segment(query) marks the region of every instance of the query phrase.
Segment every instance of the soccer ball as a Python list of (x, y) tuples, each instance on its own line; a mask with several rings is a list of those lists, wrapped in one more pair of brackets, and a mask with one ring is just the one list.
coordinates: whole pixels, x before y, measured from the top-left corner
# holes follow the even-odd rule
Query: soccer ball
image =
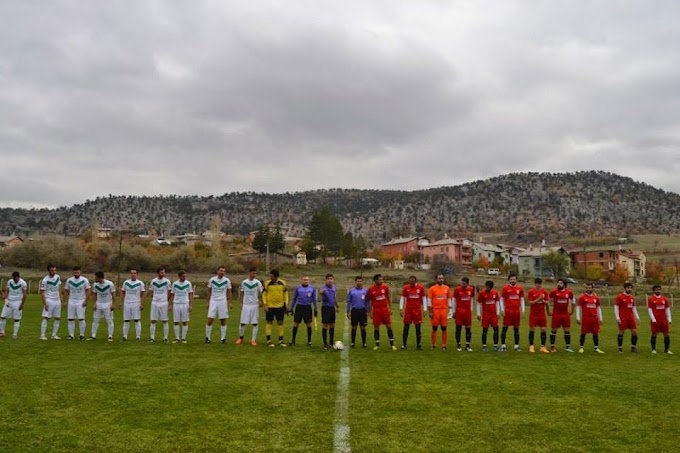
[(342, 350), (344, 349), (344, 345), (342, 341), (339, 340), (334, 343), (334, 349), (337, 350)]

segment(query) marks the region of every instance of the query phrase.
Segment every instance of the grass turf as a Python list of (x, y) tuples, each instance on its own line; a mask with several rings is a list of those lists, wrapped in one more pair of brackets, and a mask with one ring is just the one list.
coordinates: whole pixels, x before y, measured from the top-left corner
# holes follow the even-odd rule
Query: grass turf
[[(40, 307), (37, 297), (32, 295), (26, 305), (19, 339), (4, 338), (0, 342), (2, 380), (0, 430), (0, 451), (236, 451), (328, 451), (333, 449), (336, 392), (341, 354), (322, 351), (320, 330), (314, 333), (314, 347), (264, 348), (264, 325), (260, 326), (259, 346), (237, 345), (238, 309), (231, 311), (227, 346), (218, 343), (219, 328), (213, 328), (213, 345), (203, 345), (205, 309), (203, 301), (196, 301), (187, 345), (162, 344), (162, 326), (157, 329), (156, 344), (120, 342), (121, 314), (117, 309), (115, 343), (102, 341), (107, 326), (100, 324), (98, 341), (39, 341)], [(449, 335), (449, 351), (429, 350), (429, 326), (423, 326), (425, 351), (415, 351), (413, 328), (410, 335), (410, 348), (405, 351), (388, 351), (384, 327), (381, 332), (382, 350), (350, 350), (349, 418), (351, 447), (355, 451), (445, 450), (450, 451), (552, 451), (672, 450), (675, 446), (674, 416), (680, 411), (677, 357), (649, 354), (649, 327), (644, 314), (640, 329), (641, 355), (616, 354), (616, 334), (612, 310), (606, 309), (601, 345), (606, 355), (593, 354), (589, 335), (585, 354), (528, 354), (526, 326), (522, 328), (522, 353), (480, 353), (480, 328), (473, 324), (473, 353), (455, 352), (453, 326)], [(401, 322), (395, 309), (393, 317), (397, 345), (401, 344)], [(142, 337), (148, 339), (148, 310), (144, 310)], [(340, 317), (336, 337), (342, 338), (344, 318)], [(286, 340), (290, 338), (291, 319), (286, 319)], [(306, 335), (303, 327), (297, 335), (301, 344)], [(61, 334), (65, 336), (66, 320), (62, 317)], [(557, 344), (563, 351), (563, 340), (560, 331)], [(658, 349), (663, 351), (663, 338), (659, 336)], [(88, 333), (92, 313), (87, 309)], [(7, 332), (11, 334), (12, 321), (8, 321)], [(369, 345), (374, 344), (369, 326)]]

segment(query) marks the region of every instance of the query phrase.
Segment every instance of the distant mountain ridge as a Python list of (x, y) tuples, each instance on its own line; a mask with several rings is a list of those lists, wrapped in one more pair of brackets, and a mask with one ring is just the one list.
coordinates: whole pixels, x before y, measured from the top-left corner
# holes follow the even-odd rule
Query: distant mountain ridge
[(279, 194), (244, 192), (229, 193), (219, 196), (107, 196), (68, 207), (53, 209), (0, 209), (0, 234), (14, 233), (25, 236), (35, 233), (77, 234), (91, 228), (93, 224), (140, 233), (152, 230), (169, 235), (209, 230), (212, 218), (219, 215), (222, 231), (245, 234), (264, 224), (280, 224), (287, 234), (301, 237), (312, 214), (323, 206), (329, 206), (338, 217), (346, 230), (378, 242), (397, 236), (418, 235), (433, 237), (467, 235), (473, 237), (475, 232), (497, 232), (528, 240), (536, 238), (594, 235), (623, 235), (637, 233), (680, 233), (680, 196), (619, 175), (600, 171), (570, 173), (514, 173), (455, 186), (413, 191), (385, 190), (331, 189)]

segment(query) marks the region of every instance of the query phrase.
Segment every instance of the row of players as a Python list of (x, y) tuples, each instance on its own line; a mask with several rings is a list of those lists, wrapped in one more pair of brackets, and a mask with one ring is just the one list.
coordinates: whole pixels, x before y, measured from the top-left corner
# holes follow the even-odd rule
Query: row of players
[[(476, 304), (477, 319), (481, 321), (483, 350), (488, 350), (487, 339), (489, 327), (493, 329), (494, 350), (507, 351), (506, 338), (508, 328), (513, 326), (514, 350), (520, 351), (519, 326), (525, 307), (524, 289), (518, 284), (516, 275), (511, 274), (500, 294), (493, 288), (493, 281), (487, 281), (484, 289), (476, 295), (466, 276), (454, 290), (444, 283), (444, 276), (440, 274), (428, 291), (412, 276), (402, 290), (400, 300), (400, 314), (404, 320), (402, 349), (406, 349), (410, 326), (415, 325), (416, 347), (421, 350), (421, 329), (423, 313), (429, 313), (432, 330), (432, 349), (436, 348), (438, 332), (441, 328), (441, 347), (446, 350), (448, 339), (448, 319), (455, 318), (457, 350), (462, 351), (461, 334), (465, 327), (465, 350), (470, 351), (472, 316)], [(589, 283), (578, 301), (563, 279), (557, 280), (557, 288), (549, 292), (542, 287), (542, 279), (536, 278), (534, 287), (526, 293), (530, 305), (529, 328), (529, 351), (534, 352), (535, 329), (540, 329), (541, 353), (556, 352), (555, 342), (558, 330), (563, 329), (567, 352), (574, 352), (571, 346), (571, 318), (574, 311), (581, 330), (579, 352), (583, 352), (586, 335), (592, 334), (595, 352), (604, 353), (599, 347), (599, 334), (603, 319), (599, 298)], [(289, 306), (287, 285), (275, 269), (264, 284), (257, 280), (257, 271), (253, 268), (240, 287), (241, 315), (238, 344), (243, 343), (245, 325), (252, 324), (251, 345), (256, 345), (260, 307), (264, 307), (266, 315), (266, 334), (268, 347), (275, 347), (271, 339), (273, 320), (278, 322), (279, 346), (286, 346), (283, 340), (283, 321), (286, 313), (295, 316), (290, 345), (295, 345), (299, 325), (304, 322), (307, 328), (307, 344), (311, 345), (312, 309), (315, 321), (318, 314), (317, 290), (305, 276), (296, 290)], [(94, 295), (94, 315), (90, 339), (96, 339), (99, 322), (103, 317), (108, 323), (108, 339), (112, 341), (115, 285), (100, 272), (96, 273), (93, 287), (76, 266), (61, 291), (62, 282), (54, 266), (48, 266), (48, 275), (41, 281), (40, 292), (44, 308), (40, 339), (46, 340), (48, 320), (53, 319), (52, 339), (57, 339), (62, 305), (62, 294), (68, 299), (69, 340), (75, 337), (75, 319), (79, 321), (81, 340), (85, 338), (85, 311), (89, 298)], [(356, 344), (357, 327), (361, 329), (362, 345), (366, 347), (366, 327), (369, 316), (374, 327), (375, 350), (380, 347), (380, 326), (385, 324), (391, 349), (396, 349), (391, 323), (390, 289), (378, 273), (372, 286), (364, 289), (362, 277), (355, 278), (355, 287), (348, 290), (346, 314), (352, 325), (352, 348)], [(193, 299), (193, 287), (182, 270), (178, 274), (178, 280), (172, 283), (165, 277), (165, 268), (160, 268), (149, 286), (152, 296), (151, 309), (150, 342), (155, 342), (156, 323), (161, 320), (164, 330), (164, 342), (168, 342), (168, 312), (172, 309), (175, 328), (175, 343), (185, 342)], [(221, 319), (221, 343), (226, 342), (226, 320), (232, 297), (232, 283), (225, 275), (225, 267), (219, 267), (216, 275), (208, 281), (206, 344), (211, 342), (212, 325), (215, 318)], [(128, 279), (122, 285), (119, 305), (124, 317), (123, 340), (127, 340), (130, 320), (135, 322), (136, 340), (141, 340), (141, 315), (146, 299), (146, 287), (137, 277), (137, 271), (133, 268)], [(640, 319), (632, 292), (634, 286), (627, 282), (615, 302), (615, 316), (619, 327), (618, 350), (623, 353), (623, 336), (626, 330), (631, 330), (631, 352), (637, 352), (637, 323)], [(652, 334), (651, 339), (652, 352), (656, 354), (656, 335), (661, 332), (664, 336), (664, 352), (670, 355), (670, 336), (671, 312), (669, 304), (657, 284), (647, 302)], [(0, 316), (0, 336), (4, 336), (6, 318), (14, 318), (14, 339), (18, 334), (22, 311), (26, 296), (26, 284), (15, 271), (6, 288), (5, 305)], [(324, 349), (334, 342), (335, 316), (339, 309), (333, 275), (327, 274), (325, 284), (320, 288)], [(552, 316), (549, 351), (546, 346), (547, 332), (547, 316)], [(502, 314), (503, 324), (499, 348), (499, 318)]]

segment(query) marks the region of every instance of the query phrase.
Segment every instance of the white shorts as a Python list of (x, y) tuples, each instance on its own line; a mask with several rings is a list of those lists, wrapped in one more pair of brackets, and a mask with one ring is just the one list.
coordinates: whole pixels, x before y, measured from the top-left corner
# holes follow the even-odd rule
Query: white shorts
[(67, 307), (67, 319), (76, 319), (83, 320), (85, 317), (85, 307), (82, 306), (82, 301), (77, 303), (69, 303)]
[(124, 321), (128, 321), (133, 320), (138, 321), (141, 317), (141, 307), (140, 303), (124, 303), (123, 311)]
[(167, 302), (163, 303), (151, 303), (151, 313), (150, 317), (151, 321), (159, 321), (168, 322), (168, 303)]
[(11, 318), (15, 320), (21, 320), (22, 316), (22, 311), (19, 307), (21, 306), (21, 300), (16, 302), (6, 302), (2, 310), (0, 317), (7, 319), (7, 318)]
[(260, 308), (259, 305), (243, 305), (241, 313), (240, 324), (258, 324)]
[(226, 301), (214, 301), (210, 300), (209, 305), (208, 313), (207, 317), (213, 319), (217, 318), (220, 319), (225, 319), (229, 317), (227, 303)]
[(180, 304), (173, 304), (173, 320), (175, 323), (184, 322), (188, 322), (190, 319), (189, 304), (184, 303)]
[(53, 301), (47, 300), (46, 302), (47, 308), (43, 308), (42, 317), (45, 318), (61, 318), (61, 302), (57, 300), (58, 301)]
[(111, 303), (103, 303), (105, 304), (96, 303), (94, 311), (94, 320), (104, 318), (107, 320), (111, 319), (113, 316), (113, 312), (111, 309)]

